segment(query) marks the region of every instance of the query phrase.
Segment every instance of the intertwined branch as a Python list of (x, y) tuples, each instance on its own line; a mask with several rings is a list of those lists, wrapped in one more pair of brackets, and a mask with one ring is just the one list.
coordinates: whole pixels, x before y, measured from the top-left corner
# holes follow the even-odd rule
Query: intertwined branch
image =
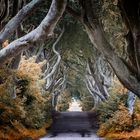
[(53, 31), (57, 23), (61, 17), (65, 9), (66, 5), (66, 0), (53, 0), (48, 13), (39, 26), (32, 31), (20, 38), (12, 42), (5, 48), (3, 48), (0, 52), (0, 63), (2, 64), (8, 60), (9, 59), (15, 56), (20, 53), (24, 50), (30, 47), (31, 45), (32, 44), (38, 41), (40, 41), (47, 38), (48, 37), (52, 34), (53, 34)]

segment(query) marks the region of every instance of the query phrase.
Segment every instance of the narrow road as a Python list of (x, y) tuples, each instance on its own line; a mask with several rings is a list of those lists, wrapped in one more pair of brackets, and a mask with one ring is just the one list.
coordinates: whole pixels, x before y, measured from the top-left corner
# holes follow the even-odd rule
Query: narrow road
[(55, 114), (54, 118), (54, 122), (49, 130), (49, 131), (48, 135), (40, 139), (41, 140), (76, 140), (105, 140), (104, 138), (100, 138), (96, 135), (97, 125), (97, 116), (95, 113), (87, 112), (63, 112)]

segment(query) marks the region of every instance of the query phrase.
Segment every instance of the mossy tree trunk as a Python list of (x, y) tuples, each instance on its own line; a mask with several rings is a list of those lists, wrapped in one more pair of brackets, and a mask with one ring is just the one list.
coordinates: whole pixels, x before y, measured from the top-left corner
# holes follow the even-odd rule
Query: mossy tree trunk
[[(138, 28), (139, 30), (138, 26), (134, 26), (136, 30), (137, 34), (134, 34), (135, 38), (134, 38), (135, 40), (134, 47), (137, 48), (136, 50), (130, 53), (134, 53), (132, 54), (130, 54), (136, 56), (135, 59), (136, 57), (135, 61), (137, 65), (135, 66), (137, 67), (134, 71), (133, 67), (134, 63), (132, 61), (133, 65), (131, 65), (116, 54), (113, 48), (110, 44), (106, 38), (106, 36), (103, 30), (103, 28), (99, 20), (98, 15), (96, 15), (97, 12), (93, 9), (96, 9), (95, 5), (93, 3), (97, 1), (86, 0), (82, 0), (81, 2), (83, 17), (82, 21), (86, 29), (86, 31), (92, 43), (104, 56), (113, 69), (115, 73), (121, 82), (126, 88), (130, 90), (139, 97), (140, 97), (140, 89), (139, 72), (140, 74), (139, 67), (139, 63), (138, 61), (140, 60), (139, 53), (139, 43)], [(134, 6), (134, 9), (137, 10)], [(129, 18), (128, 15), (127, 17)], [(138, 18), (137, 16), (136, 19)], [(137, 24), (138, 25), (139, 21)]]

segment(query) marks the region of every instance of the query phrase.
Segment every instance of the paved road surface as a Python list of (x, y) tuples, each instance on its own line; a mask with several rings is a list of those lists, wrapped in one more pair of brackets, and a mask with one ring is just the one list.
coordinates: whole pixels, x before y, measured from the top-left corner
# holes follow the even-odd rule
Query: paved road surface
[(49, 130), (49, 131), (48, 135), (40, 139), (41, 140), (106, 140), (103, 138), (99, 138), (96, 134), (97, 125), (96, 122), (97, 122), (96, 117), (97, 117), (95, 113), (85, 112), (60, 112), (62, 113), (58, 113), (55, 115), (55, 119), (54, 122)]

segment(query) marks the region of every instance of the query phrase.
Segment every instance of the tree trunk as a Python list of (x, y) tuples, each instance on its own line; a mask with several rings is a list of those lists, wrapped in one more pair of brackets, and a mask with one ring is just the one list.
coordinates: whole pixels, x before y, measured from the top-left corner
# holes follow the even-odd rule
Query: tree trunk
[(134, 104), (136, 100), (136, 95), (134, 94), (130, 91), (128, 91), (128, 97), (127, 101), (128, 109), (129, 114), (132, 115), (133, 113), (134, 108)]
[(91, 0), (82, 0), (84, 1), (84, 5), (82, 5), (84, 13), (83, 19), (83, 23), (86, 29), (86, 31), (92, 43), (103, 55), (111, 66), (114, 71), (114, 72), (120, 81), (124, 86), (135, 94), (140, 98), (140, 82), (137, 77), (137, 73), (133, 73), (124, 62), (115, 52), (113, 49), (113, 48), (109, 43), (105, 37), (104, 30), (103, 32), (102, 26), (100, 23), (98, 18), (96, 14), (95, 16), (92, 10), (91, 11), (92, 4)]
[(125, 87), (133, 92), (139, 97), (140, 97), (140, 82), (138, 80), (124, 63), (120, 57), (114, 52), (110, 45), (107, 41), (100, 27), (98, 26), (94, 29), (90, 27), (85, 24), (86, 30), (89, 37), (94, 46), (96, 46), (99, 51), (104, 55), (106, 59), (109, 63), (113, 69), (114, 71), (114, 72), (121, 82)]

